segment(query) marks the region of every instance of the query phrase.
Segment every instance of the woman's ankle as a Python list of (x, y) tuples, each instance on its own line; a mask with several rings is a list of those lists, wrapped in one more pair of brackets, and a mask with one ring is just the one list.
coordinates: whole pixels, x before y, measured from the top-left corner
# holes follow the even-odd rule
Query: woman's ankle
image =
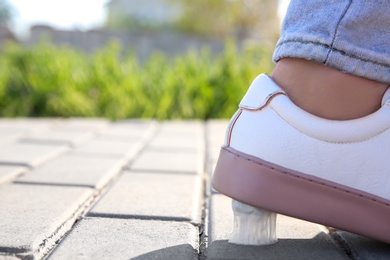
[(303, 59), (289, 58), (284, 58), (278, 62), (271, 76), (274, 81), (282, 88), (296, 105), (310, 113), (320, 117), (335, 120), (347, 120), (362, 117), (371, 114), (380, 108), (382, 97), (387, 88), (388, 84), (371, 80), (345, 73), (319, 63)]

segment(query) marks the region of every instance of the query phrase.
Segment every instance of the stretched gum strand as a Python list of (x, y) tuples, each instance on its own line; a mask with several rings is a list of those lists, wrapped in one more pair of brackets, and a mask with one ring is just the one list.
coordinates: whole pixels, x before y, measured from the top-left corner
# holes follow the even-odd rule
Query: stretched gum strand
[(234, 244), (251, 245), (268, 245), (273, 244), (277, 242), (276, 233), (276, 221), (277, 213), (258, 208), (253, 207), (235, 200), (232, 200), (232, 206), (234, 214), (234, 222), (233, 231), (229, 242)]

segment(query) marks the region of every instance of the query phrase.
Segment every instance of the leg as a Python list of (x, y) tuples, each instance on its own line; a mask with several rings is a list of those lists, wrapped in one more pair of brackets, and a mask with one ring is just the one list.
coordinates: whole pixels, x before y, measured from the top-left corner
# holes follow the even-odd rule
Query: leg
[(363, 117), (375, 112), (381, 107), (381, 100), (388, 86), (388, 84), (344, 73), (340, 71), (316, 62), (303, 59), (293, 58), (284, 58), (278, 62), (271, 76), (274, 81), (284, 90), (289, 97), (296, 105), (314, 115), (324, 118), (335, 120), (345, 120)]
[[(390, 193), (386, 188), (390, 183), (386, 169), (390, 167), (386, 155), (390, 146), (390, 110), (390, 91), (386, 92), (390, 79), (390, 51), (384, 44), (390, 37), (379, 29), (390, 25), (390, 4), (382, 2), (372, 6), (363, 1), (321, 1), (305, 2), (297, 0), (291, 3), (274, 56), (277, 65), (271, 77), (259, 76), (253, 83), (241, 103), (240, 108), (229, 124), (225, 145), (222, 150), (213, 179), (214, 188), (231, 197), (254, 206), (233, 202), (235, 214), (234, 234), (230, 242), (248, 244), (267, 244), (273, 242), (275, 233), (273, 211), (368, 236), (390, 243), (390, 228), (388, 224)], [(315, 210), (311, 208), (320, 202), (325, 206)], [(371, 200), (379, 200), (379, 204), (373, 205)], [(370, 178), (364, 177), (370, 172)], [(257, 209), (265, 208), (271, 211)]]

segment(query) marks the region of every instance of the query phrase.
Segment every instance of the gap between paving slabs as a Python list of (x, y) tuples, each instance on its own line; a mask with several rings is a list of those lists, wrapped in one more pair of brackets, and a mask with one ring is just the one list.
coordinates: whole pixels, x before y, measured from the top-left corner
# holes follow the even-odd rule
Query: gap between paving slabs
[[(157, 220), (169, 223), (185, 223), (190, 224), (197, 230), (198, 235), (204, 236), (204, 232), (199, 232), (199, 230), (203, 230), (205, 216), (204, 209), (206, 208), (202, 201), (201, 205), (202, 214), (202, 219), (194, 222), (187, 218), (188, 217), (182, 218), (178, 217), (174, 218), (170, 218), (165, 216), (155, 215), (151, 216), (149, 215), (141, 216), (143, 215), (120, 214), (110, 214), (104, 215), (104, 213), (94, 212), (92, 211), (86, 215), (88, 219), (100, 219), (104, 218), (113, 219), (128, 219), (132, 221), (143, 221), (148, 224), (151, 221)], [(60, 246), (55, 249), (50, 256), (54, 259), (58, 259), (56, 258), (63, 253), (57, 253), (59, 252), (63, 252), (63, 245), (71, 243), (75, 239), (67, 239), (75, 235), (70, 232), (62, 242)], [(201, 125), (202, 136), (201, 134), (202, 142), (202, 147), (199, 151), (203, 157), (205, 156), (204, 141), (205, 143), (204, 128), (204, 122)], [(203, 195), (205, 188), (205, 181), (203, 178), (205, 176), (204, 172), (205, 158), (203, 158), (203, 166), (200, 173), (202, 178), (201, 185), (200, 189)], [(94, 202), (94, 207), (96, 206), (96, 202), (99, 201), (100, 203), (100, 198), (104, 200), (107, 195), (106, 191), (108, 191), (107, 188), (104, 192), (105, 196), (101, 196), (96, 200)], [(81, 228), (82, 230), (84, 221), (80, 221), (75, 225), (75, 229)], [(144, 146), (143, 152), (152, 143), (154, 139), (153, 138), (149, 140), (148, 145)], [(194, 250), (198, 250), (200, 242), (196, 245), (192, 245), (194, 246)], [(111, 193), (114, 185), (110, 185), (109, 189)], [(115, 185), (118, 185), (119, 180), (115, 180)], [(200, 200), (203, 200), (205, 196), (201, 196)], [(195, 240), (201, 242), (197, 236)], [(142, 154), (139, 153), (135, 160)], [(123, 173), (120, 178), (123, 178)], [(185, 175), (183, 178), (187, 178)], [(84, 220), (87, 218), (83, 218)], [(203, 236), (202, 239), (203, 242)]]
[[(70, 218), (66, 219), (54, 233), (43, 241), (39, 246), (38, 250), (36, 252), (32, 252), (28, 253), (28, 252), (20, 254), (19, 256), (40, 258), (44, 256), (50, 248), (54, 246), (57, 241), (69, 230), (74, 223), (83, 213), (87, 211), (87, 210), (96, 198), (98, 198), (101, 193), (105, 190), (101, 188), (100, 190), (96, 189), (92, 195), (84, 202), (80, 206)], [(61, 184), (56, 186), (58, 187), (65, 186)], [(19, 184), (13, 184), (16, 185), (21, 185)]]
[(88, 203), (85, 207), (84, 211), (80, 213), (78, 218), (73, 224), (72, 229), (69, 229), (66, 234), (61, 237), (60, 240), (56, 241), (57, 247), (53, 246), (47, 254), (47, 256), (51, 255), (53, 251), (55, 251), (59, 244), (69, 235), (73, 228), (77, 227), (77, 226), (90, 209), (93, 207), (100, 198), (104, 196), (116, 182), (123, 172), (123, 168), (125, 165), (130, 163), (136, 159), (142, 151), (147, 145), (159, 129), (159, 124), (152, 120), (148, 129), (144, 135), (139, 142), (140, 142), (136, 150), (138, 151), (133, 151), (130, 155), (126, 155), (126, 160), (122, 164), (122, 170), (119, 170), (117, 174), (111, 177), (111, 179), (104, 185), (100, 188), (95, 188), (95, 193), (89, 204)]

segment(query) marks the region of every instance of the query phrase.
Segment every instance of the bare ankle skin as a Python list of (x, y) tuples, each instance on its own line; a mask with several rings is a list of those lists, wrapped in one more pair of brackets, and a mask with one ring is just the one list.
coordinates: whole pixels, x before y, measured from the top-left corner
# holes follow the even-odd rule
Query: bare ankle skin
[(371, 80), (345, 73), (319, 63), (303, 59), (291, 58), (284, 58), (279, 61), (270, 77), (286, 92), (289, 97), (296, 105), (310, 113), (323, 118), (334, 120), (346, 120), (359, 118), (371, 114), (380, 108), (382, 97), (388, 86), (388, 84)]

